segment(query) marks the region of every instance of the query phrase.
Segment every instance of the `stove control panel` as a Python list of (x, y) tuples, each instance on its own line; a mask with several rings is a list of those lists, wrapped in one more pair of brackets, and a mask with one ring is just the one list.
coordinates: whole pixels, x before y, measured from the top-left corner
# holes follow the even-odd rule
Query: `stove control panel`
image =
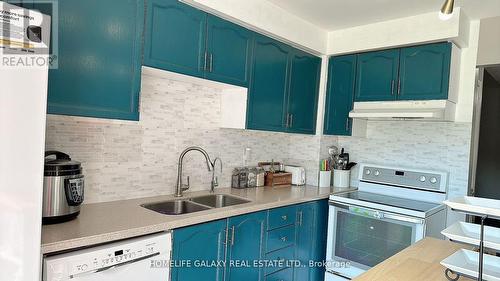
[(361, 181), (397, 186), (418, 189), (434, 191), (444, 193), (446, 192), (447, 180), (447, 172), (440, 172), (424, 170), (416, 170), (404, 169), (372, 165), (361, 165), (360, 176)]

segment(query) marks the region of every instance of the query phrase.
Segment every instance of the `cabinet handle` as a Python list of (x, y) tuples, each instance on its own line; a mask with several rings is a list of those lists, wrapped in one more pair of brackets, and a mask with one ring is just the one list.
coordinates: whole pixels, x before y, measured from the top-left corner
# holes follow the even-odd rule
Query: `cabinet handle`
[(290, 114), (290, 123), (289, 127), (293, 127), (293, 114)]
[(289, 128), (289, 115), (287, 112), (286, 118), (286, 122), (285, 127), (288, 128)]
[(235, 226), (232, 226), (231, 229), (231, 246), (235, 245), (234, 244), (235, 238)]
[(402, 80), (398, 79), (398, 85), (397, 94), (399, 97), (401, 90), (401, 81)]
[(282, 237), (279, 239), (283, 242), (286, 242), (287, 241), (287, 237), (285, 236), (286, 237)]
[(206, 51), (204, 54), (204, 63), (203, 70), (207, 70), (208, 64), (207, 59), (208, 61), (208, 54)]
[(301, 226), (302, 226), (303, 216), (303, 212), (301, 211), (297, 214), (299, 215), (298, 220), (298, 225)]
[(213, 55), (211, 52), (210, 55), (209, 62), (210, 60), (209, 67), (209, 72), (212, 72), (213, 68)]
[(394, 94), (395, 80), (393, 80), (395, 79), (391, 80), (391, 95), (395, 95)]
[(281, 218), (283, 219), (281, 220), (287, 220), (287, 216), (285, 215), (284, 214)]
[(345, 126), (345, 130), (348, 131), (349, 131), (349, 118), (346, 118)]

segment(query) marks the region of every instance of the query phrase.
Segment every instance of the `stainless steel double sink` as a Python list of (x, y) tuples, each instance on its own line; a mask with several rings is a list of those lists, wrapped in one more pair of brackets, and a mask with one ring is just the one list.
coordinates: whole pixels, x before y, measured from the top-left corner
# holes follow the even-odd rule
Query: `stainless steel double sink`
[(252, 202), (251, 201), (230, 195), (224, 194), (212, 194), (208, 195), (182, 199), (165, 201), (153, 203), (145, 204), (140, 205), (145, 208), (162, 214), (171, 215), (179, 215), (191, 213), (216, 208), (220, 208)]

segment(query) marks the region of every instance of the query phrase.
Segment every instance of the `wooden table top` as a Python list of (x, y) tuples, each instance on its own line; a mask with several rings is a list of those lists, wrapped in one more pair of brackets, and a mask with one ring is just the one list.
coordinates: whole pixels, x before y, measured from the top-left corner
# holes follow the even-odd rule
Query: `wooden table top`
[[(470, 246), (432, 238), (425, 238), (374, 267), (369, 270), (355, 279), (357, 281), (404, 281), (408, 280), (429, 281), (447, 281), (444, 272), (445, 268), (439, 264), (441, 261), (458, 250), (464, 248), (471, 249)], [(472, 279), (462, 277), (458, 280), (463, 281)]]

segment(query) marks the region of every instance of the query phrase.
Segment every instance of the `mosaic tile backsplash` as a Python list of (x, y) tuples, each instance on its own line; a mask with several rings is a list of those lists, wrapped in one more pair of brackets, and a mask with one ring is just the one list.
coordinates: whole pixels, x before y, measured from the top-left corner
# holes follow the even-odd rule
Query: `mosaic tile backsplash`
[[(180, 152), (188, 146), (196, 145), (205, 148), (212, 158), (221, 157), (223, 164), (222, 174), (218, 166), (216, 170), (220, 187), (230, 187), (230, 174), (234, 167), (243, 165), (244, 154), (246, 147), (251, 149), (246, 163), (253, 165), (260, 161), (284, 161), (290, 164), (299, 164), (305, 166), (309, 184), (316, 184), (317, 180), (320, 137), (289, 134), (220, 128), (220, 90), (218, 89), (169, 79), (143, 75), (141, 98), (141, 116), (139, 122), (134, 122), (65, 116), (48, 115), (47, 122), (46, 148), (58, 150), (68, 153), (75, 160), (82, 162), (86, 179), (86, 194), (85, 203), (92, 203), (168, 194), (174, 194), (177, 175), (177, 165)], [(206, 190), (210, 188), (211, 174), (207, 170), (203, 156), (197, 152), (189, 152), (184, 160), (184, 182), (186, 176), (190, 176), (191, 190)]]
[[(255, 165), (259, 161), (275, 160), (306, 167), (307, 183), (313, 185), (317, 184), (318, 163), (320, 159), (328, 156), (326, 146), (333, 144), (343, 147), (351, 154), (351, 161), (393, 165), (405, 167), (438, 169), (450, 172), (449, 184), (450, 196), (466, 195), (468, 176), (471, 124), (467, 123), (380, 121), (369, 121), (367, 138), (326, 136), (313, 136), (220, 128), (220, 89), (143, 74), (141, 98), (141, 121), (135, 122), (65, 116), (48, 115), (47, 121), (46, 148), (59, 150), (69, 153), (73, 159), (82, 162), (86, 179), (86, 203), (101, 202), (175, 193), (178, 157), (181, 151), (189, 146), (196, 145), (205, 148), (212, 157), (220, 157), (223, 161), (222, 174), (217, 166), (217, 174), (221, 187), (230, 187), (230, 175), (234, 167), (243, 165), (245, 148), (251, 148), (247, 163)], [(190, 176), (191, 190), (207, 190), (210, 186), (211, 174), (207, 170), (203, 157), (197, 152), (191, 152), (185, 157), (183, 177)], [(357, 168), (352, 172), (352, 185), (357, 186)]]
[[(343, 147), (350, 155), (351, 161), (362, 163), (367, 163), (410, 168), (436, 170), (449, 172), (448, 197), (456, 197), (466, 195), (468, 187), (470, 144), (472, 127), (471, 123), (431, 122), (411, 121), (369, 121), (366, 138), (348, 137), (339, 137), (323, 136), (321, 142), (321, 156), (327, 155), (326, 147), (333, 144)], [(358, 185), (358, 168), (352, 170), (351, 183), (354, 187)], [(455, 213), (449, 213), (449, 222), (464, 217)]]

